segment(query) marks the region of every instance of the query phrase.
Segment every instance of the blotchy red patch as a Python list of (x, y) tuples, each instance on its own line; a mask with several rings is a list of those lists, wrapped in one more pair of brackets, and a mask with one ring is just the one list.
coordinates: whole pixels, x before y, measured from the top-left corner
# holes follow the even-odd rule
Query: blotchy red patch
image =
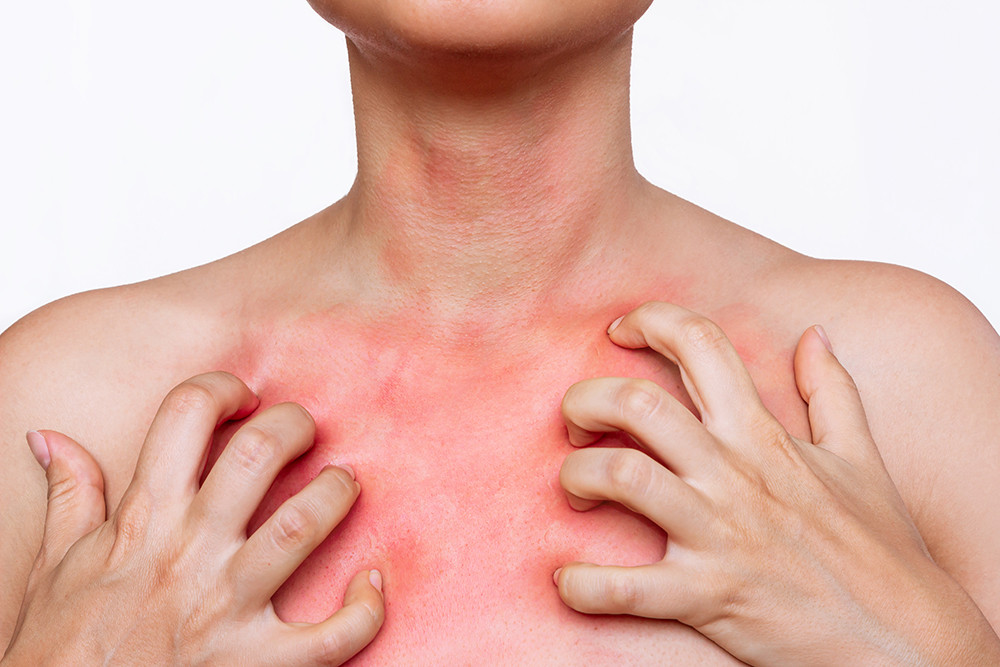
[[(569, 508), (558, 482), (559, 465), (570, 450), (558, 406), (571, 383), (594, 376), (644, 377), (657, 381), (690, 407), (673, 366), (652, 352), (617, 349), (604, 335), (605, 317), (554, 327), (501, 332), (474, 320), (455, 337), (413, 337), (434, 325), (395, 316), (377, 321), (348, 310), (302, 318), (286, 328), (268, 332), (258, 358), (242, 360), (263, 405), (290, 400), (302, 403), (318, 421), (317, 445), (280, 474), (250, 526), (253, 531), (282, 502), (305, 486), (327, 463), (348, 463), (356, 469), (363, 492), (349, 516), (294, 574), (274, 598), (275, 609), (284, 620), (320, 621), (338, 608), (347, 582), (357, 570), (375, 567), (383, 572), (387, 607), (386, 624), (372, 645), (356, 658), (358, 664), (661, 664), (672, 659), (688, 664), (729, 663), (732, 658), (692, 630), (673, 622), (576, 614), (563, 605), (550, 578), (556, 568), (572, 560), (630, 565), (654, 562), (663, 557), (667, 536), (651, 522), (614, 505), (579, 513)], [(788, 376), (776, 383), (770, 374), (762, 382), (777, 402), (791, 403)], [(742, 343), (741, 351), (758, 359), (773, 359), (765, 337)], [(745, 317), (736, 328), (749, 327), (753, 317)]]

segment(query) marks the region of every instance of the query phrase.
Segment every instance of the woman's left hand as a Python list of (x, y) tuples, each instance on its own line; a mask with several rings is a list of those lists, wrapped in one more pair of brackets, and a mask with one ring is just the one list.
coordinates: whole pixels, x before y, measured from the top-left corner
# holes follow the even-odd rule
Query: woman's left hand
[[(604, 378), (586, 380), (571, 387), (562, 403), (572, 445), (582, 448), (568, 455), (559, 477), (573, 507), (584, 511), (606, 500), (618, 502), (656, 522), (668, 535), (665, 557), (657, 563), (632, 568), (571, 563), (556, 571), (555, 580), (564, 603), (583, 613), (624, 614), (682, 621), (739, 658), (754, 664), (1000, 664), (1000, 642), (968, 594), (932, 560), (887, 471), (871, 435), (857, 389), (818, 328), (809, 329), (801, 338), (795, 357), (795, 379), (807, 405), (814, 443), (794, 439), (763, 406), (744, 364), (717, 324), (673, 304), (649, 302), (628, 314), (610, 331), (613, 342), (627, 348), (651, 347), (679, 366), (684, 384), (701, 416), (700, 420), (661, 387), (647, 380)], [(627, 432), (645, 449), (586, 447), (613, 430)]]

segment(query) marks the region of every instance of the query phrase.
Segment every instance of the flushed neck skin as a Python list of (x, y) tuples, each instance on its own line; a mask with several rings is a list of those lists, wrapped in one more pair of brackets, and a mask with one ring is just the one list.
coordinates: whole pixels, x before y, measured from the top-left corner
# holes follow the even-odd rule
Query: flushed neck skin
[(625, 267), (617, 265), (645, 242), (651, 186), (634, 170), (629, 122), (629, 78), (631, 35), (631, 31), (569, 53), (503, 58), (416, 54), (410, 59), (348, 40), (358, 142), (358, 177), (348, 196), (326, 218), (328, 238), (335, 238), (339, 252), (350, 252), (352, 269), (383, 290), (408, 299), (418, 299), (446, 316), (473, 303), (504, 306), (551, 299), (561, 290), (594, 287)]

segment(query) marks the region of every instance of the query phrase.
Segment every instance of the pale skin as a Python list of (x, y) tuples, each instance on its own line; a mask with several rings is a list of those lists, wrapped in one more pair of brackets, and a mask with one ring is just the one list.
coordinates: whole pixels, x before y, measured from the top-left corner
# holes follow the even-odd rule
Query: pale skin
[[(841, 583), (822, 591), (825, 608), (842, 601), (851, 628), (879, 628), (851, 644), (859, 657), (884, 663), (915, 655), (989, 664), (999, 613), (1000, 509), (990, 499), (999, 482), (1000, 341), (973, 307), (937, 281), (901, 269), (806, 259), (654, 187), (636, 174), (629, 147), (627, 83), (631, 26), (647, 3), (594, 1), (589, 3), (492, 3), (482, 7), (445, 3), (313, 3), (322, 14), (347, 32), (358, 126), (359, 176), (345, 199), (265, 243), (210, 265), (155, 281), (66, 299), (28, 317), (0, 338), (0, 435), (7, 465), (1, 467), (0, 636), (12, 637), (45, 524), (45, 478), (24, 442), (24, 431), (42, 428), (67, 434), (93, 454), (109, 517), (127, 507), (143, 442), (165, 394), (187, 378), (218, 368), (243, 380), (261, 400), (255, 420), (286, 400), (302, 404), (316, 421), (315, 445), (278, 478), (248, 530), (267, 531), (267, 513), (315, 480), (334, 488), (345, 480), (327, 465), (350, 464), (364, 489), (350, 514), (272, 599), (278, 618), (331, 628), (336, 608), (376, 607), (381, 597), (366, 573), (377, 567), (386, 582), (386, 624), (356, 662), (468, 662), (487, 653), (521, 664), (707, 664), (787, 662), (786, 657), (843, 655), (844, 631), (819, 633), (795, 601), (817, 581)], [(825, 515), (844, 527), (842, 568), (796, 579), (783, 576), (801, 570), (792, 551), (771, 550), (762, 564), (759, 552), (725, 540), (726, 529), (700, 543), (683, 524), (685, 515), (720, 511), (779, 546), (760, 494), (715, 480), (761, 463), (738, 448), (754, 431), (802, 455), (802, 484), (768, 484), (771, 464), (752, 475), (784, 508), (813, 490), (844, 502)], [(636, 435), (668, 484), (641, 495), (610, 481), (608, 463), (572, 455), (558, 405), (571, 384), (592, 377), (642, 378), (663, 390), (648, 418), (616, 422), (590, 394), (604, 395), (601, 382), (572, 388), (564, 404), (573, 445), (585, 444), (581, 433), (614, 429)], [(818, 435), (808, 373), (798, 379), (792, 361), (797, 339), (821, 321), (860, 389), (873, 438), (861, 434), (855, 403), (846, 402), (844, 422), (855, 441)], [(630, 331), (666, 339), (685, 327), (626, 324), (608, 339), (607, 323), (647, 300), (680, 304), (720, 324), (754, 380), (754, 396), (733, 353), (688, 366), (679, 348), (634, 351)], [(580, 585), (595, 571), (566, 564), (576, 561), (659, 567), (623, 600), (614, 587)], [(681, 420), (665, 393), (692, 410), (736, 387), (742, 401), (723, 405), (722, 415), (751, 417), (749, 430)], [(735, 608), (717, 599), (733, 570), (773, 584)], [(690, 571), (715, 572), (718, 587), (696, 591), (701, 606), (677, 607), (676, 582)], [(577, 513), (558, 492), (560, 480), (582, 510), (579, 498), (612, 499), (638, 509), (663, 528), (607, 505)], [(677, 456), (677, 438), (717, 459), (688, 473)], [(805, 334), (799, 356), (825, 366), (817, 334)], [(274, 445), (281, 463), (311, 444), (290, 436)], [(809, 512), (777, 522), (808, 543)], [(330, 500), (324, 526), (332, 526), (354, 498)], [(550, 579), (560, 566), (558, 592), (576, 609), (627, 614), (589, 617), (565, 607)], [(705, 362), (726, 369), (704, 384), (693, 378)], [(702, 494), (677, 510), (682, 483)], [(897, 587), (862, 575), (897, 571)], [(247, 607), (266, 617), (266, 595)], [(236, 432), (237, 424), (221, 428), (219, 446)], [(176, 441), (190, 453), (209, 442)], [(961, 636), (960, 651), (940, 636)]]
[(114, 512), (106, 512), (101, 468), (78, 443), (57, 432), (28, 434), (29, 446), (48, 475), (49, 499), (42, 545), (31, 574), (13, 638), (2, 665), (87, 664), (341, 664), (368, 644), (382, 623), (381, 575), (376, 569), (358, 573), (347, 587), (342, 608), (323, 623), (298, 625), (281, 622), (269, 601), (275, 590), (346, 514), (360, 490), (352, 470), (329, 466), (247, 538), (245, 526), (279, 469), (313, 443), (315, 425), (306, 411), (294, 404), (278, 404), (258, 413), (235, 434), (215, 466), (199, 484), (211, 436), (221, 422), (244, 418), (258, 407), (257, 397), (238, 379), (222, 372), (195, 377), (171, 391), (153, 420), (131, 484)]

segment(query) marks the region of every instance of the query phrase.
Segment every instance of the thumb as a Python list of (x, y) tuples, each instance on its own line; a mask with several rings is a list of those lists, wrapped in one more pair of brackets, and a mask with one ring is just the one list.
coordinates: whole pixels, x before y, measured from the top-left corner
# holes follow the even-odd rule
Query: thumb
[(821, 326), (815, 326), (808, 329), (801, 337), (796, 350), (794, 361), (796, 383), (802, 398), (808, 405), (808, 414), (814, 443), (844, 458), (855, 460), (859, 457), (868, 457), (873, 453), (878, 456), (858, 390), (852, 378), (833, 353), (829, 339)]
[(39, 463), (45, 468), (48, 487), (48, 498), (44, 532), (40, 556), (48, 567), (53, 567), (61, 561), (70, 547), (105, 521), (104, 481), (99, 465), (87, 451), (72, 439), (55, 431), (33, 431), (26, 434), (29, 446)]

